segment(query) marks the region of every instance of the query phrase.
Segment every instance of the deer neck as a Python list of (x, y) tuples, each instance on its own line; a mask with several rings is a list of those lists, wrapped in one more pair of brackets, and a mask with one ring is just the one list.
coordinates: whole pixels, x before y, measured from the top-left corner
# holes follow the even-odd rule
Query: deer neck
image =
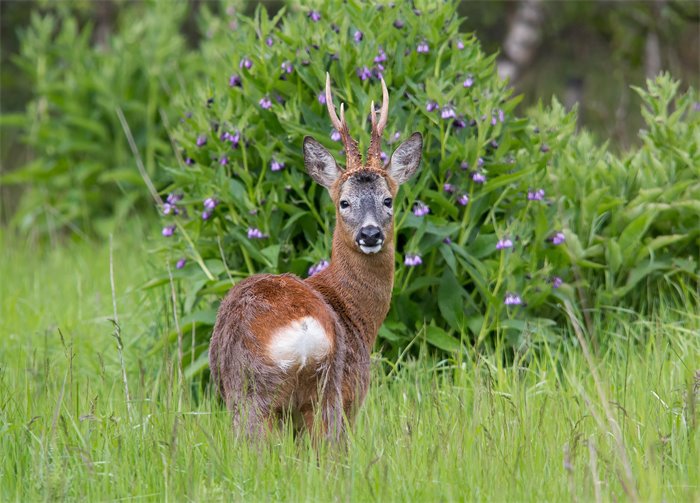
[(387, 239), (381, 251), (375, 254), (364, 254), (345, 238), (336, 226), (333, 238), (333, 245), (330, 266), (306, 280), (322, 294), (333, 308), (345, 326), (350, 328), (356, 335), (360, 337), (369, 350), (373, 346), (379, 329), (389, 311), (394, 278), (394, 254), (393, 231), (387, 232)]

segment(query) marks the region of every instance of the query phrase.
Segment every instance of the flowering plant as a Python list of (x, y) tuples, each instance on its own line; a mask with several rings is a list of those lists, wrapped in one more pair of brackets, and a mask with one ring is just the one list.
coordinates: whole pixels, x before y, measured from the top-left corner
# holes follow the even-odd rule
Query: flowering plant
[(517, 102), (496, 75), (492, 58), (484, 55), (474, 37), (460, 33), (454, 4), (441, 4), (424, 13), (405, 4), (367, 8), (336, 0), (317, 10), (279, 15), (272, 20), (259, 8), (254, 19), (240, 18), (237, 30), (220, 29), (202, 49), (211, 69), (196, 95), (186, 103), (186, 111), (174, 135), (180, 147), (180, 161), (167, 164), (175, 182), (168, 191), (177, 201), (178, 211), (164, 211), (164, 237), (177, 277), (186, 282), (188, 320), (201, 329), (200, 341), (204, 350), (218, 300), (238, 279), (258, 272), (293, 272), (305, 278), (328, 264), (334, 212), (329, 196), (304, 173), (301, 145), (304, 134), (319, 138), (343, 162), (338, 133), (329, 126), (322, 88), (328, 70), (362, 149), (368, 142), (366, 113), (383, 76), (392, 96), (384, 148), (386, 154), (413, 130), (424, 135), (423, 166), (418, 177), (404, 187), (396, 202), (397, 269), (392, 309), (379, 335), (386, 350), (399, 350), (427, 321), (426, 342), (445, 351), (459, 349), (461, 341), (481, 343), (497, 330), (508, 334), (515, 344), (526, 326), (547, 325), (555, 292), (567, 292), (564, 241), (551, 201), (539, 186), (548, 159), (547, 132), (536, 131), (512, 112)]

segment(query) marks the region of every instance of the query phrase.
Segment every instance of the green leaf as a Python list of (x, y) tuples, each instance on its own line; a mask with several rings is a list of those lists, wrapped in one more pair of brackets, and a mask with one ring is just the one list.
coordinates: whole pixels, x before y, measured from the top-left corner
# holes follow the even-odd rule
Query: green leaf
[(455, 353), (461, 351), (461, 345), (459, 340), (451, 336), (440, 327), (430, 325), (432, 326), (426, 326), (425, 331), (425, 336), (428, 343), (438, 348), (448, 352)]

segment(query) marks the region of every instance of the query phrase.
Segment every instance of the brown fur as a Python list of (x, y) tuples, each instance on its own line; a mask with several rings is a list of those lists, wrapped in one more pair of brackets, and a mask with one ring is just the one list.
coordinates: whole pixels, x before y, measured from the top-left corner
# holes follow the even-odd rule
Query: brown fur
[[(314, 410), (320, 403), (322, 420), (321, 433), (338, 438), (343, 429), (342, 414), (351, 419), (365, 397), (369, 386), (370, 355), (380, 326), (389, 311), (394, 272), (393, 228), (387, 232), (387, 243), (377, 255), (365, 255), (349, 242), (352, 238), (337, 227), (333, 237), (333, 250), (330, 267), (304, 281), (290, 274), (276, 276), (267, 274), (256, 275), (242, 281), (232, 288), (220, 306), (210, 346), (210, 361), (212, 377), (227, 405), (234, 412), (234, 424), (254, 435), (264, 434), (270, 423), (289, 409), (295, 415), (300, 415), (307, 429), (313, 429)], [(266, 346), (275, 330), (303, 316), (314, 316), (331, 336), (332, 348), (327, 362), (314, 369), (307, 368), (300, 373), (281, 370), (267, 355)], [(392, 182), (390, 186), (395, 193), (396, 184)]]

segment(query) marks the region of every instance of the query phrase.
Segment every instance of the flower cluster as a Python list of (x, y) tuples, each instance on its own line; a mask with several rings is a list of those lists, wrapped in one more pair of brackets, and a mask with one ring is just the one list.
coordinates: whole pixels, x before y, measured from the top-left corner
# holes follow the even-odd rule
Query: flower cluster
[(268, 237), (267, 235), (263, 234), (261, 230), (257, 228), (251, 227), (249, 227), (247, 231), (247, 235), (248, 239), (264, 239)]
[(504, 304), (507, 305), (521, 305), (524, 303), (523, 302), (520, 296), (516, 294), (512, 293), (507, 293), (504, 300)]
[(513, 247), (513, 243), (511, 239), (501, 239), (497, 242), (496, 246), (496, 250), (508, 249)]
[(308, 276), (312, 276), (318, 273), (327, 268), (330, 264), (326, 259), (322, 260), (316, 264), (312, 265), (308, 270)]
[(209, 197), (203, 201), (204, 210), (201, 215), (202, 220), (207, 220), (212, 216), (213, 210), (217, 207), (218, 203), (216, 199)]
[(551, 241), (553, 245), (559, 245), (565, 242), (565, 234), (562, 232), (556, 232), (553, 237), (552, 235)]
[(413, 212), (415, 216), (420, 217), (427, 215), (430, 211), (430, 209), (427, 205), (420, 201), (416, 201), (413, 206)]
[(545, 195), (545, 191), (542, 189), (535, 189), (537, 190), (529, 189), (527, 195), (527, 200), (534, 201), (540, 201), (544, 199)]
[(410, 267), (412, 267), (420, 265), (423, 263), (421, 258), (420, 255), (414, 254), (407, 254), (405, 257), (404, 261), (404, 265)]

